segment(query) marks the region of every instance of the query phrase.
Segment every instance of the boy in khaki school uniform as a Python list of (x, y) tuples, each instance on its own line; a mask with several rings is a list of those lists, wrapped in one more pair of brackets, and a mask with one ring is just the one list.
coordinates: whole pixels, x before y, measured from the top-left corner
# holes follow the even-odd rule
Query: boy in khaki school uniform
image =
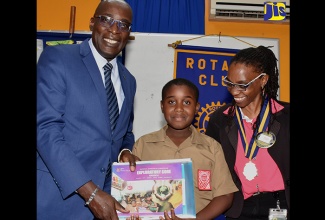
[[(207, 220), (216, 218), (227, 210), (231, 206), (233, 199), (233, 193), (238, 190), (233, 181), (226, 163), (221, 145), (216, 140), (197, 131), (192, 122), (200, 107), (198, 100), (199, 96), (199, 90), (193, 83), (186, 79), (181, 78), (177, 78), (170, 81), (163, 87), (162, 92), (161, 109), (167, 124), (157, 131), (144, 135), (137, 140), (131, 152), (142, 160), (161, 160), (170, 159), (191, 158), (193, 163), (194, 190), (195, 196), (197, 219), (202, 219)], [(182, 219), (175, 216), (174, 209), (164, 211), (164, 218), (160, 216), (160, 219)]]

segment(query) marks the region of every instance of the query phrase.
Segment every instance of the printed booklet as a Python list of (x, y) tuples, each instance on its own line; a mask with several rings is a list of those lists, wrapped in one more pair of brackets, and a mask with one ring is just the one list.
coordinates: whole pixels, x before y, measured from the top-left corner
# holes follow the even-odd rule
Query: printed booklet
[(192, 161), (189, 157), (184, 159), (161, 160), (145, 161), (138, 161), (134, 172), (129, 171), (129, 163), (112, 163), (112, 182), (111, 195), (127, 209), (130, 210), (130, 213), (124, 213), (118, 212), (119, 219), (125, 219), (133, 214), (138, 213), (142, 220), (147, 220), (159, 219), (159, 216), (163, 216), (163, 212), (172, 208), (174, 209), (177, 216), (181, 218), (196, 218), (194, 191), (193, 177), (192, 168)]

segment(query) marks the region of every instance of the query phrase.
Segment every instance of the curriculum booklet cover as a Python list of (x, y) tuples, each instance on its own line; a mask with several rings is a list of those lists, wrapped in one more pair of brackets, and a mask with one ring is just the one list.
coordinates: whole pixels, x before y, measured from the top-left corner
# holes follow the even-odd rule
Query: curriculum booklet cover
[(129, 171), (129, 163), (112, 163), (112, 182), (111, 195), (127, 209), (130, 210), (130, 213), (124, 213), (118, 212), (119, 219), (125, 219), (132, 214), (138, 213), (142, 220), (147, 220), (159, 219), (159, 216), (163, 216), (163, 212), (172, 208), (174, 209), (177, 216), (183, 218), (196, 218), (194, 191), (193, 177), (192, 168), (192, 161), (189, 157), (184, 159), (161, 160), (145, 161), (138, 161), (134, 172)]

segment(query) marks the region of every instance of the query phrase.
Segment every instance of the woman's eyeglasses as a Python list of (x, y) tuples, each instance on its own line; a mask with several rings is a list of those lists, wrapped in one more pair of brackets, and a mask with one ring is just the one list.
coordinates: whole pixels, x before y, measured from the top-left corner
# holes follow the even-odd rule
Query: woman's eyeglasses
[(233, 83), (227, 80), (227, 75), (223, 80), (223, 82), (228, 89), (230, 89), (234, 87), (235, 88), (239, 91), (246, 91), (246, 90), (249, 86), (250, 85), (255, 81), (262, 76), (266, 75), (266, 73), (262, 73), (255, 78), (246, 84), (241, 84)]
[(93, 17), (95, 18), (99, 18), (99, 21), (101, 25), (107, 28), (110, 28), (116, 21), (118, 29), (118, 30), (122, 32), (129, 32), (131, 29), (131, 24), (129, 23), (114, 19), (114, 18), (108, 16), (102, 15), (97, 15)]

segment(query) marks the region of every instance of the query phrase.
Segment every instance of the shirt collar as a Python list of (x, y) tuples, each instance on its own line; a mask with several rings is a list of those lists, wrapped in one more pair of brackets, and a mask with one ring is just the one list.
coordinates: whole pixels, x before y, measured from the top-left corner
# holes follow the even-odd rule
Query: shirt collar
[[(168, 125), (164, 125), (159, 131), (157, 131), (156, 135), (152, 135), (151, 137), (148, 137), (147, 142), (165, 142), (166, 138), (166, 131), (168, 127)], [(192, 124), (190, 127), (192, 133), (190, 137), (191, 141), (191, 143), (199, 144), (203, 145), (207, 143), (206, 142), (204, 138), (200, 136), (199, 132)]]
[[(273, 99), (271, 99), (271, 110), (273, 114), (274, 114), (282, 110), (284, 107)], [(251, 119), (250, 119), (242, 113), (241, 108), (240, 109), (240, 110), (242, 114), (242, 118), (246, 120), (248, 119), (249, 120), (253, 120)], [(229, 109), (232, 107), (231, 105), (222, 113), (227, 114), (228, 114)]]

